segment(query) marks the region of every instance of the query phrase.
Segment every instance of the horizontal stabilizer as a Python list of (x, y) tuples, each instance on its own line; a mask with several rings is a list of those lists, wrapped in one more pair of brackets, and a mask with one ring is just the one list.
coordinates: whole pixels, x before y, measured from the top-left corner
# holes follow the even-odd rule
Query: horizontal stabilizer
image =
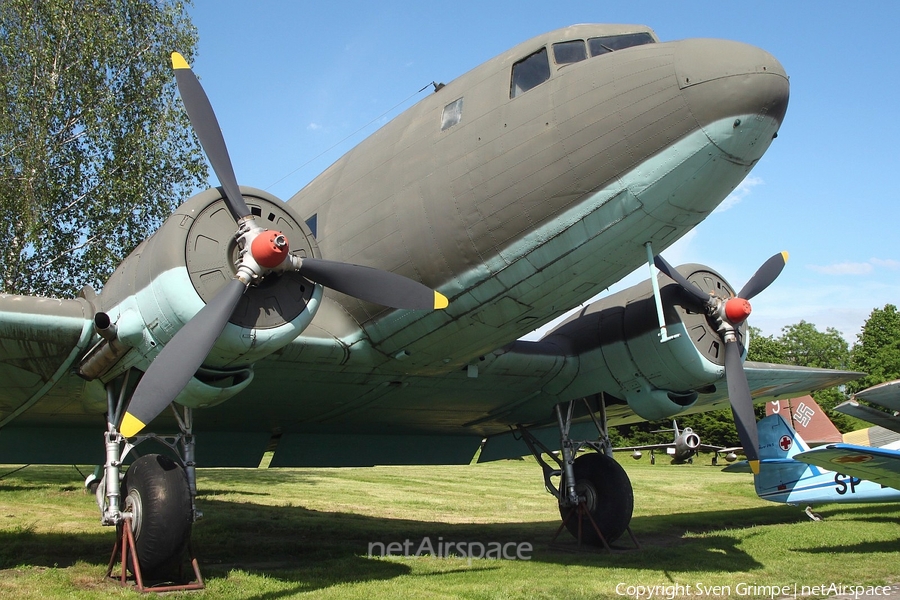
[[(752, 471), (748, 460), (742, 460), (725, 466), (722, 470), (723, 472), (734, 473), (744, 473), (751, 474)], [(782, 466), (789, 466), (796, 465), (796, 461), (793, 459), (760, 459), (760, 472), (762, 473), (767, 467)]]

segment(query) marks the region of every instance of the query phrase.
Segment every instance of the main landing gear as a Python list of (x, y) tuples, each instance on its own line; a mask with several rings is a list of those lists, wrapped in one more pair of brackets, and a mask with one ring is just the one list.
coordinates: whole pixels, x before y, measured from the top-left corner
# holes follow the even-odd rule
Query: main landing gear
[[(108, 412), (105, 438), (106, 458), (102, 477), (97, 485), (92, 485), (101, 514), (101, 525), (117, 527), (117, 543), (110, 561), (107, 577), (113, 572), (118, 555), (121, 551), (122, 583), (126, 578), (126, 570), (133, 573), (139, 587), (143, 589), (143, 581), (170, 581), (180, 579), (186, 551), (189, 547), (192, 524), (203, 516), (196, 508), (195, 439), (192, 433), (192, 409), (184, 408), (183, 416), (172, 406), (180, 431), (179, 435), (165, 436), (149, 433), (126, 439), (118, 432), (116, 425), (121, 418), (129, 388), (129, 373), (107, 385)], [(121, 466), (137, 446), (149, 440), (155, 440), (168, 448), (172, 457), (162, 454), (149, 454), (136, 458), (122, 477)], [(183, 589), (201, 589), (203, 585), (196, 559), (191, 558), (196, 583), (162, 588), (147, 588), (155, 591)]]
[[(517, 430), (542, 468), (545, 487), (558, 501), (562, 522), (553, 539), (565, 528), (579, 541), (594, 546), (602, 546), (609, 550), (609, 545), (627, 531), (636, 547), (640, 547), (629, 526), (634, 506), (633, 490), (629, 479), (623, 468), (612, 457), (612, 447), (609, 439), (604, 401), (602, 397), (572, 401), (555, 406), (561, 440), (561, 453), (552, 452), (523, 426), (517, 426)], [(569, 434), (576, 409), (582, 403), (597, 428), (599, 436), (597, 440), (573, 440)], [(576, 457), (577, 452), (586, 448), (592, 451)], [(544, 457), (548, 457), (557, 464), (551, 466)], [(553, 478), (560, 478), (558, 487), (553, 483)], [(590, 405), (595, 402), (596, 409)]]

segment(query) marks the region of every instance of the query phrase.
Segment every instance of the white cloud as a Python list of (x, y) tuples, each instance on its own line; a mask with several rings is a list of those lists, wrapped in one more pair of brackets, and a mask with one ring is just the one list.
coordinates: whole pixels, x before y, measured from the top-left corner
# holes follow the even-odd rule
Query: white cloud
[(869, 262), (877, 267), (881, 267), (889, 269), (894, 270), (900, 269), (900, 261), (895, 260), (891, 259), (885, 259), (871, 258)]
[(307, 127), (308, 130), (315, 131), (322, 129), (321, 125), (317, 123), (311, 122)]
[(824, 266), (816, 265), (808, 265), (809, 268), (819, 273), (829, 275), (863, 275), (871, 273), (874, 269), (873, 265), (868, 262), (852, 262), (846, 261)]
[(764, 183), (761, 177), (757, 177), (747, 176), (720, 204), (713, 212), (716, 213), (726, 211), (743, 201), (751, 192), (754, 187)]
[(872, 273), (876, 268), (880, 268), (894, 270), (900, 269), (900, 261), (889, 259), (884, 259), (872, 258), (865, 262), (856, 262), (846, 261), (823, 266), (817, 265), (808, 265), (808, 268), (818, 273), (829, 275), (866, 275)]

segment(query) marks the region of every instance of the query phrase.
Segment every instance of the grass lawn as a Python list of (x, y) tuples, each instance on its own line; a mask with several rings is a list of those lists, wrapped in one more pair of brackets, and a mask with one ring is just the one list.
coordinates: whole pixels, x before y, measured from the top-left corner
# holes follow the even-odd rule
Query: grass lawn
[[(298, 597), (331, 598), (630, 598), (701, 597), (772, 597), (772, 586), (788, 586), (871, 585), (900, 582), (900, 504), (827, 505), (817, 510), (826, 520), (810, 522), (800, 508), (766, 503), (755, 497), (749, 475), (725, 474), (702, 457), (693, 465), (650, 464), (621, 459), (633, 482), (636, 504), (632, 527), (643, 549), (634, 549), (626, 536), (616, 543), (614, 552), (580, 551), (567, 531), (551, 542), (560, 522), (554, 499), (542, 489), (540, 470), (532, 459), (467, 466), (241, 470), (235, 469), (198, 470), (199, 506), (206, 517), (195, 525), (193, 540), (208, 589), (182, 594), (189, 597), (276, 599)], [(114, 540), (114, 530), (99, 527), (99, 513), (74, 467), (33, 466), (0, 478), (0, 598), (67, 598), (134, 597), (134, 593), (102, 579)], [(511, 560), (423, 557), (368, 557), (370, 545), (410, 542), (412, 553), (427, 539), (437, 553), (439, 544), (480, 542), (486, 549), (501, 544), (511, 553), (530, 543), (529, 560)], [(0, 468), (0, 476), (14, 469), (16, 465)]]

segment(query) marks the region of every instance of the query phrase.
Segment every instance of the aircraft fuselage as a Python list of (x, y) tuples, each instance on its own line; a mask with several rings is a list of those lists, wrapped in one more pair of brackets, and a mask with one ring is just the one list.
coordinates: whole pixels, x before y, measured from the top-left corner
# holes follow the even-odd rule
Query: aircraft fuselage
[[(448, 311), (403, 315), (340, 295), (339, 303), (360, 324), (375, 347), (388, 356), (404, 356), (404, 370), (453, 369), (536, 328), (612, 284), (644, 262), (649, 241), (660, 252), (706, 217), (741, 181), (764, 152), (781, 124), (788, 100), (788, 80), (780, 64), (767, 52), (736, 42), (698, 39), (640, 45), (565, 64), (555, 62), (557, 44), (649, 29), (632, 26), (579, 25), (537, 37), (472, 70), (409, 109), (344, 156), (288, 202), (304, 219), (315, 216), (317, 240), (324, 256), (396, 271), (439, 289), (452, 300)], [(513, 67), (528, 56), (547, 61), (546, 81), (514, 96)], [(317, 323), (340, 338), (342, 327), (320, 312)], [(447, 127), (447, 112), (455, 110), (457, 122)]]

